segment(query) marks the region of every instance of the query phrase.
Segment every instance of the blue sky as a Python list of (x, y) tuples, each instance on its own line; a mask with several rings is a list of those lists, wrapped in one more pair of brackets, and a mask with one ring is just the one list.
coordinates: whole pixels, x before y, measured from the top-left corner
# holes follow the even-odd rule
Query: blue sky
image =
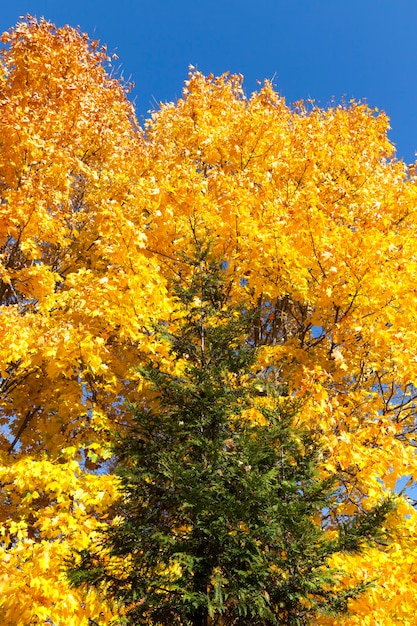
[(311, 98), (323, 106), (328, 106), (334, 96), (337, 103), (342, 97), (368, 100), (369, 105), (385, 110), (391, 119), (391, 140), (397, 145), (397, 155), (408, 163), (414, 161), (417, 148), (417, 0), (213, 0), (209, 2), (190, 0), (2, 0), (0, 12), (0, 31), (6, 30), (17, 22), (20, 15), (30, 14), (44, 17), (58, 25), (78, 25), (93, 38), (107, 44), (110, 51), (118, 54), (125, 78), (131, 77), (135, 83), (134, 96), (139, 117), (145, 115), (161, 101), (171, 101), (180, 96), (190, 63), (203, 72), (218, 74), (228, 71), (244, 74), (247, 94), (257, 88), (256, 80), (273, 79), (279, 92), (290, 102)]

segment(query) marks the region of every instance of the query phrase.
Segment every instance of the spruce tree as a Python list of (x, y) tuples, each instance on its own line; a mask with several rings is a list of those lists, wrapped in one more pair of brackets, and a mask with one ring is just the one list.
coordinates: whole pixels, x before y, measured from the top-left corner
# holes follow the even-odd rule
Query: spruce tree
[(98, 587), (121, 607), (120, 623), (139, 625), (182, 626), (234, 625), (239, 626), (304, 625), (321, 613), (339, 614), (348, 611), (348, 600), (366, 591), (366, 584), (342, 587), (338, 573), (329, 567), (329, 557), (336, 552), (355, 552), (384, 537), (383, 525), (393, 505), (388, 500), (371, 510), (350, 518), (339, 519), (333, 514), (333, 528), (325, 528), (322, 511), (334, 512), (338, 496), (334, 477), (319, 477), (318, 466), (325, 453), (317, 436), (297, 424), (297, 402), (288, 397), (284, 383), (277, 383), (271, 371), (256, 375), (257, 350), (249, 340), (255, 316), (249, 311), (229, 305), (226, 275), (219, 263), (210, 261), (208, 252), (201, 249), (191, 263), (191, 279), (176, 286), (179, 307), (176, 321), (156, 330), (169, 347), (171, 368), (156, 359), (140, 370), (148, 390), (140, 404), (132, 406), (133, 425), (115, 437), (114, 452), (121, 481), (121, 496), (116, 508), (121, 518), (104, 532), (98, 545), (75, 556), (68, 574), (73, 584)]

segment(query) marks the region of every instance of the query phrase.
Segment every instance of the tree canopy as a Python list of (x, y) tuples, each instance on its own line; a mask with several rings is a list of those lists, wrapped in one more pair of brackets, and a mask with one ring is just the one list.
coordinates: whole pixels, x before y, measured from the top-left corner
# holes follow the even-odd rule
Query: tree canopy
[[(257, 348), (256, 371), (262, 380), (272, 371), (291, 397), (300, 402), (299, 424), (320, 434), (327, 450), (319, 471), (338, 476), (338, 516), (367, 512), (407, 480), (412, 487), (416, 473), (415, 436), (416, 334), (416, 170), (397, 160), (388, 136), (388, 116), (356, 101), (323, 109), (307, 102), (289, 106), (269, 82), (247, 97), (241, 76), (205, 76), (193, 69), (178, 102), (162, 104), (140, 128), (123, 84), (112, 75), (106, 50), (79, 31), (28, 18), (2, 36), (0, 83), (1, 131), (0, 176), (0, 321), (1, 524), (0, 615), (4, 625), (109, 623), (112, 610), (99, 595), (70, 589), (62, 567), (71, 550), (87, 548), (89, 539), (107, 523), (119, 484), (111, 469), (110, 433), (128, 428), (132, 421), (128, 402), (140, 405), (144, 392), (138, 368), (153, 360), (162, 368), (170, 366), (168, 345), (152, 331), (156, 324), (170, 323), (175, 306), (174, 285), (191, 277), (189, 259), (197, 241), (210, 240), (213, 257), (221, 262), (228, 280), (230, 305), (255, 312), (249, 341)], [(389, 523), (392, 541), (385, 551), (374, 547), (359, 555), (334, 554), (331, 563), (354, 583), (367, 578), (379, 583), (350, 603), (350, 614), (342, 624), (414, 624), (417, 593), (416, 512), (405, 490)], [(321, 617), (319, 624), (336, 624), (332, 617)]]
[(383, 530), (394, 504), (390, 499), (354, 516), (338, 515), (339, 498), (336, 474), (320, 477), (319, 467), (325, 452), (315, 431), (297, 424), (298, 401), (291, 399), (272, 366), (261, 378), (253, 373), (257, 349), (250, 340), (255, 312), (230, 305), (227, 281), (218, 261), (210, 259), (209, 250), (200, 244), (190, 262), (190, 281), (178, 280), (173, 290), (179, 297), (170, 322), (158, 329), (173, 359), (167, 368), (152, 360), (140, 369), (143, 381), (142, 403), (133, 407), (133, 425), (114, 437), (113, 449), (121, 482), (119, 500), (113, 505), (118, 516), (89, 549), (81, 550), (73, 559), (68, 576), (74, 585), (99, 588), (106, 597), (117, 603), (126, 623), (165, 626), (246, 626), (301, 626), (322, 615), (342, 615), (348, 611), (348, 602), (365, 591), (370, 581), (348, 584), (346, 573), (329, 567), (331, 556), (362, 553), (371, 544), (382, 550), (388, 538)]

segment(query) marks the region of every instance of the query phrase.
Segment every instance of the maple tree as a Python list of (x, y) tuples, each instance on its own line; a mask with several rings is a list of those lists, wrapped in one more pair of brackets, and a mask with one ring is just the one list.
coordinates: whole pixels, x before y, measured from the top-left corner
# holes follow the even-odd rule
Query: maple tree
[[(125, 427), (131, 420), (125, 401), (139, 401), (143, 392), (135, 368), (151, 357), (168, 368), (167, 346), (150, 331), (156, 321), (171, 320), (173, 278), (188, 279), (190, 268), (186, 261), (197, 240), (211, 239), (213, 256), (223, 261), (229, 279), (231, 304), (256, 311), (251, 340), (258, 349), (256, 372), (267, 379), (272, 370), (302, 404), (300, 419), (305, 426), (319, 431), (328, 452), (321, 471), (339, 476), (339, 516), (368, 510), (396, 489), (405, 476), (413, 486), (416, 473), (415, 437), (416, 321), (416, 171), (397, 159), (387, 136), (388, 117), (359, 102), (322, 109), (312, 104), (287, 105), (268, 82), (247, 98), (239, 76), (206, 77), (193, 70), (179, 101), (162, 105), (140, 129), (122, 83), (110, 75), (106, 51), (79, 31), (28, 18), (3, 35), (0, 82), (2, 132), (0, 160), (0, 302), (1, 574), (0, 616), (3, 624), (110, 622), (111, 609), (102, 599), (70, 589), (61, 569), (70, 551), (86, 547), (90, 535), (103, 526), (117, 491), (117, 480), (110, 471), (92, 472), (109, 453), (109, 431)], [(334, 555), (334, 566), (347, 572), (353, 583), (367, 577), (378, 583), (350, 604), (350, 616), (340, 620), (321, 616), (319, 624), (413, 624), (417, 591), (417, 518), (410, 498), (403, 492), (391, 521), (392, 541), (386, 551), (371, 548), (361, 555)]]
[[(48, 618), (56, 624), (85, 623), (103, 613), (102, 602), (71, 594), (60, 572), (61, 560), (74, 545), (80, 547), (106, 516), (116, 481), (110, 476), (92, 477), (73, 468), (82, 463), (85, 471), (106, 454), (106, 421), (121, 419), (121, 401), (136, 384), (127, 380), (130, 364), (135, 363), (151, 312), (163, 316), (166, 291), (155, 260), (145, 253), (142, 210), (133, 199), (141, 196), (142, 176), (147, 167), (143, 133), (138, 129), (123, 87), (105, 71), (109, 58), (103, 49), (73, 28), (59, 28), (30, 18), (3, 35), (0, 95), (2, 130), (0, 170), (1, 215), (0, 232), (1, 315), (0, 320), (0, 412), (2, 455), (1, 481), (2, 567), (1, 622), (7, 624), (43, 623)], [(106, 609), (100, 623), (107, 623)]]

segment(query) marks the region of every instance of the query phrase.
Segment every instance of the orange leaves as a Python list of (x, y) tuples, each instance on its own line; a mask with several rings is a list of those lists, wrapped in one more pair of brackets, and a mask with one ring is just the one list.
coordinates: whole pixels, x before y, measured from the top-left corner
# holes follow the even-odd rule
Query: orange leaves
[[(181, 249), (195, 233), (208, 233), (217, 243), (217, 252), (232, 260), (229, 268), (252, 276), (249, 285), (255, 294), (288, 292), (301, 302), (315, 297), (327, 297), (326, 310), (334, 303), (347, 309), (369, 267), (357, 255), (364, 244), (361, 224), (367, 211), (374, 216), (373, 206), (381, 192), (381, 182), (390, 170), (396, 179), (400, 168), (381, 162), (380, 149), (372, 151), (371, 146), (381, 140), (385, 152), (392, 150), (383, 134), (386, 123), (383, 116), (376, 118), (364, 105), (355, 105), (349, 110), (340, 107), (326, 112), (316, 109), (294, 113), (275, 93), (273, 103), (266, 101), (265, 92), (273, 93), (270, 84), (246, 101), (237, 77), (206, 78), (196, 72), (190, 78), (183, 100), (163, 108), (148, 124), (147, 132), (157, 154), (163, 151), (164, 160), (155, 162), (155, 168), (163, 167), (156, 178), (161, 182), (169, 178), (170, 193), (164, 197), (147, 233), (151, 249), (174, 255), (178, 231), (183, 232)], [(381, 258), (381, 244), (375, 231), (370, 246)], [(164, 220), (165, 237), (161, 237), (160, 220)], [(174, 216), (167, 228), (166, 215)], [(158, 238), (154, 241), (153, 224)]]
[[(301, 418), (323, 433), (328, 443), (327, 469), (341, 474), (341, 511), (367, 505), (394, 488), (402, 475), (416, 474), (414, 448), (411, 442), (415, 419), (416, 343), (416, 261), (417, 227), (414, 211), (417, 190), (402, 163), (390, 159), (395, 152), (387, 137), (388, 118), (357, 102), (323, 111), (316, 107), (289, 108), (269, 84), (247, 99), (242, 92), (240, 77), (205, 77), (193, 71), (180, 102), (162, 107), (147, 124), (147, 133), (154, 155), (152, 174), (162, 192), (151, 203), (147, 235), (149, 249), (160, 253), (162, 270), (169, 278), (170, 272), (189, 272), (183, 256), (196, 240), (211, 239), (213, 254), (223, 258), (230, 274), (232, 298), (259, 306), (259, 318), (255, 323), (253, 340), (265, 349), (260, 351), (259, 365), (266, 374), (272, 364), (292, 394), (305, 399)], [(383, 624), (398, 623), (399, 616), (393, 576), (386, 570), (389, 561), (372, 556), (363, 567), (371, 579), (373, 575), (372, 557), (388, 600), (386, 611), (380, 609), (377, 592), (366, 604), (354, 604), (358, 615), (345, 623), (365, 623), (371, 610)], [(391, 551), (397, 582), (405, 565), (403, 549)], [(401, 619), (414, 619), (411, 606), (401, 614)], [(407, 534), (411, 521), (403, 517), (401, 526)], [(352, 571), (363, 566), (352, 558)]]
[(62, 573), (63, 561), (72, 549), (84, 547), (111, 502), (115, 484), (112, 477), (87, 473), (108, 458), (107, 433), (126, 412), (123, 402), (136, 391), (137, 382), (128, 380), (154, 319), (166, 316), (167, 300), (164, 277), (160, 276), (158, 262), (146, 252), (147, 201), (158, 184), (142, 176), (149, 162), (146, 145), (120, 82), (109, 77), (105, 69), (108, 56), (78, 31), (67, 27), (58, 29), (43, 20), (28, 18), (2, 37), (6, 47), (1, 56), (0, 103), (2, 126), (2, 153), (0, 159), (0, 405), (1, 443), (4, 454), (1, 470), (2, 497), (0, 549), (9, 566), (1, 573), (0, 613), (2, 624), (25, 624), (34, 620), (84, 624), (89, 618), (107, 624), (110, 614), (100, 599), (71, 593)]
[[(193, 270), (189, 257), (196, 244), (210, 242), (212, 255), (223, 260), (229, 276), (229, 298), (245, 307), (258, 307), (251, 340), (259, 346), (258, 376), (274, 376), (304, 403), (300, 418), (322, 432), (330, 452), (322, 471), (341, 472), (341, 508), (366, 506), (394, 487), (403, 474), (417, 476), (414, 442), (417, 365), (417, 290), (417, 239), (415, 171), (396, 161), (387, 135), (388, 117), (357, 102), (324, 110), (300, 103), (291, 108), (268, 82), (247, 99), (240, 76), (206, 77), (192, 70), (180, 100), (156, 111), (141, 131), (122, 85), (106, 74), (107, 52), (78, 31), (29, 18), (2, 36), (0, 91), (2, 142), (0, 165), (0, 413), (3, 458), (2, 553), (5, 565), (1, 577), (0, 612), (3, 624), (26, 624), (37, 614), (40, 620), (80, 624), (99, 612), (98, 600), (90, 597), (83, 610), (81, 598), (69, 592), (59, 570), (71, 547), (84, 545), (111, 501), (114, 485), (110, 476), (87, 474), (79, 464), (86, 457), (90, 467), (106, 458), (108, 430), (126, 421), (125, 399), (139, 400), (145, 392), (134, 370), (147, 355), (180, 373), (180, 363), (173, 363), (166, 345), (155, 340), (152, 324), (180, 315), (169, 291), (173, 275), (186, 281)], [(415, 516), (405, 498), (389, 561), (375, 551), (349, 564), (352, 577), (356, 569), (382, 581), (382, 589), (353, 604), (353, 616), (345, 624), (413, 624), (415, 607), (404, 585), (414, 589), (416, 573), (407, 559), (417, 554), (414, 538)], [(256, 423), (261, 417), (252, 412), (246, 416)], [(29, 589), (35, 601), (25, 607)], [(398, 580), (405, 581), (397, 595)]]
[[(103, 395), (101, 409), (110, 409), (107, 393), (127, 393), (122, 380), (133, 361), (151, 316), (163, 317), (166, 304), (164, 280), (160, 275), (157, 262), (146, 253), (146, 198), (155, 187), (155, 179), (143, 181), (142, 172), (148, 160), (143, 134), (138, 128), (121, 84), (107, 75), (103, 64), (108, 61), (106, 54), (90, 44), (87, 37), (68, 27), (58, 29), (45, 21), (29, 18), (10, 31), (2, 60), (4, 71), (0, 87), (3, 127), (0, 177), (1, 199), (0, 222), (1, 323), (5, 330), (0, 348), (0, 361), (7, 380), (0, 403), (6, 417), (10, 415), (9, 427), (16, 433), (27, 411), (27, 397), (34, 404), (30, 430), (36, 429), (38, 445), (60, 430), (68, 438), (72, 427), (78, 428), (88, 412), (89, 397)], [(34, 442), (27, 422), (18, 441)], [(74, 421), (74, 412), (79, 414), (80, 405), (85, 405), (84, 415)], [(123, 391), (117, 388), (115, 369)]]

